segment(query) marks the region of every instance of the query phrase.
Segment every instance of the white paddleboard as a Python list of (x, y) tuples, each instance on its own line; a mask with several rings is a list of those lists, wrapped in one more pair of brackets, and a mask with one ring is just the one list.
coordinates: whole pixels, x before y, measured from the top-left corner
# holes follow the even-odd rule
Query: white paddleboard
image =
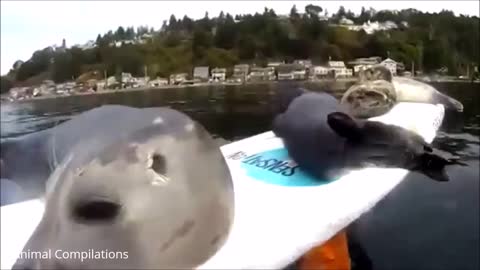
[[(320, 184), (302, 173), (288, 157), (281, 140), (270, 131), (223, 146), (221, 150), (226, 159), (234, 181), (235, 199), (235, 218), (230, 235), (222, 248), (198, 269), (278, 269), (286, 266), (300, 257), (312, 248), (326, 241), (371, 208), (404, 179), (409, 171), (402, 169), (367, 168), (353, 171), (339, 179), (324, 182)], [(38, 199), (1, 207), (1, 269), (11, 269), (18, 255), (40, 220), (44, 207), (42, 199)], [(418, 103), (399, 103), (388, 113), (370, 120), (398, 125), (418, 133), (428, 142), (432, 142), (444, 116), (444, 106)]]

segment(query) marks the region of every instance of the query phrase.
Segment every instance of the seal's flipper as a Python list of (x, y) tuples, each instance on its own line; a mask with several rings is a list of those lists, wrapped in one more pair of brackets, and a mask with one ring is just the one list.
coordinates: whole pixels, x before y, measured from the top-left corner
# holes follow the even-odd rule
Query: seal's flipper
[(447, 182), (450, 180), (448, 176), (445, 171), (445, 166), (452, 163), (451, 161), (444, 158), (438, 155), (430, 153), (424, 153), (421, 157), (421, 159), (419, 171), (423, 173), (430, 178), (436, 181), (443, 182)]
[(347, 139), (356, 140), (361, 137), (361, 130), (356, 121), (351, 117), (349, 115), (342, 112), (336, 112), (328, 114), (327, 119), (328, 124), (332, 130), (340, 136)]
[(447, 154), (442, 151), (438, 150), (439, 149), (429, 148), (432, 150), (423, 154), (421, 157), (421, 161), (418, 170), (422, 172), (434, 180), (442, 182), (449, 181), (449, 178), (445, 171), (445, 166), (450, 165), (454, 165), (469, 166), (461, 161), (460, 162), (458, 157), (454, 157)]

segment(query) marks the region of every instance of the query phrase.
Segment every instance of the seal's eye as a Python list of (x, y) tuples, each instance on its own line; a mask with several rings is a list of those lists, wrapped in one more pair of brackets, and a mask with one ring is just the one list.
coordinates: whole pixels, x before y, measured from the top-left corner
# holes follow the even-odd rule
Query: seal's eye
[(107, 222), (115, 218), (118, 214), (121, 206), (116, 203), (110, 201), (102, 200), (92, 200), (85, 202), (77, 203), (73, 209), (73, 217), (78, 221), (83, 223), (98, 222)]

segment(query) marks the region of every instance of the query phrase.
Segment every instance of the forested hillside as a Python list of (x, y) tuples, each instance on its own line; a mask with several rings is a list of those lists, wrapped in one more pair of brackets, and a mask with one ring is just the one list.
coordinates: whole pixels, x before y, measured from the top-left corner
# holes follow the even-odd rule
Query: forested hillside
[[(64, 50), (55, 50), (50, 47), (34, 52), (31, 58), (21, 65), (13, 67), (9, 74), (1, 80), (3, 91), (11, 86), (42, 74), (58, 82), (70, 80), (87, 71), (93, 70), (106, 71), (109, 76), (121, 72), (128, 72), (135, 76), (143, 76), (146, 69), (149, 76), (160, 76), (165, 77), (174, 72), (191, 72), (193, 66), (206, 65), (213, 67), (230, 67), (238, 63), (254, 63), (262, 65), (271, 60), (283, 60), (288, 62), (294, 59), (310, 58), (315, 63), (323, 63), (329, 59), (347, 61), (355, 58), (373, 56), (389, 57), (404, 63), (408, 69), (412, 62), (426, 74), (446, 66), (450, 75), (466, 74), (467, 65), (470, 70), (479, 64), (479, 17), (456, 16), (451, 12), (425, 13), (412, 9), (397, 11), (375, 11), (371, 9), (362, 9), (361, 14), (356, 15), (342, 7), (333, 14), (328, 14), (319, 6), (310, 5), (300, 12), (293, 6), (290, 13), (282, 16), (267, 8), (261, 13), (238, 16), (221, 13), (215, 17), (207, 13), (203, 19), (193, 20), (186, 16), (178, 18), (172, 15), (168, 21), (164, 21), (161, 29), (124, 27), (97, 36), (94, 47), (89, 49), (74, 47)], [(352, 31), (338, 25), (341, 18), (351, 19), (355, 24), (362, 24), (368, 21), (394, 21), (399, 27), (395, 29), (368, 34), (363, 31)], [(329, 20), (323, 20), (326, 14)], [(114, 46), (115, 42), (119, 42), (118, 46)]]

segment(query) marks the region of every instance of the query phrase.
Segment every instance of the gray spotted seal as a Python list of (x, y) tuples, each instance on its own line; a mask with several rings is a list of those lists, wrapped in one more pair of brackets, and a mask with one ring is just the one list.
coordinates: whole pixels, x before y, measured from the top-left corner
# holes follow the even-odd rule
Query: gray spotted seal
[(390, 167), (403, 168), (421, 173), (437, 181), (448, 181), (449, 179), (445, 172), (444, 167), (455, 162), (436, 153), (431, 146), (415, 133), (401, 127), (372, 121), (357, 119), (348, 114), (348, 110), (343, 106), (331, 95), (324, 93), (309, 92), (302, 89), (288, 89), (289, 92), (302, 92), (296, 95), (288, 94), (293, 98), (284, 112), (277, 115), (273, 122), (273, 133), (282, 139), (291, 157), (307, 172), (320, 179), (330, 179), (339, 177), (348, 170), (366, 167)]
[[(48, 179), (45, 212), (39, 224), (25, 246), (13, 269), (191, 269), (205, 262), (222, 245), (228, 234), (233, 218), (233, 187), (230, 173), (218, 146), (207, 131), (199, 124), (180, 112), (164, 108), (137, 109), (120, 106), (104, 106), (82, 114), (59, 127), (55, 132), (71, 134), (56, 139), (57, 148), (69, 143), (74, 143), (69, 149), (57, 149), (57, 159), (61, 160)], [(28, 256), (30, 251), (51, 252), (48, 258), (33, 258)]]
[(463, 112), (463, 104), (456, 100), (440, 92), (430, 85), (410, 78), (393, 76), (390, 71), (384, 65), (375, 65), (360, 72), (359, 77), (359, 81), (350, 87), (342, 96), (341, 103), (348, 106), (350, 111), (355, 117), (366, 118), (377, 116), (385, 113), (392, 108), (396, 102), (415, 102), (435, 104), (443, 104), (447, 110)]
[[(115, 141), (137, 130), (150, 126), (164, 112), (160, 108), (145, 108), (141, 109), (118, 105), (105, 105), (77, 114), (69, 120), (51, 128), (16, 138), (2, 140), (0, 150), (0, 176), (16, 183), (23, 188), (26, 199), (35, 197), (44, 192), (46, 180), (59, 164), (76, 145), (80, 144), (82, 148), (91, 148), (102, 147), (106, 142)], [(173, 118), (174, 114), (166, 114)], [(93, 151), (82, 151), (88, 153)]]

